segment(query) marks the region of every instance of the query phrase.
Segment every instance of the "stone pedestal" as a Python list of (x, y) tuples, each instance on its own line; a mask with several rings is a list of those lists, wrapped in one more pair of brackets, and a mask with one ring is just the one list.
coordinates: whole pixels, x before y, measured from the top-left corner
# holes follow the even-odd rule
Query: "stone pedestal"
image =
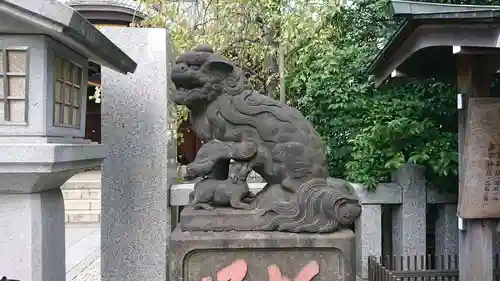
[(65, 241), (64, 210), (64, 204), (61, 192), (59, 188), (32, 194), (0, 194), (0, 228), (2, 232), (0, 239), (0, 251), (2, 255), (0, 261), (1, 275), (20, 280), (65, 280), (65, 244), (61, 241)]
[[(253, 281), (272, 280), (268, 274), (276, 274), (278, 268), (281, 275), (293, 281), (300, 274), (311, 274), (311, 279), (305, 278), (299, 280), (332, 281), (355, 281), (355, 234), (349, 230), (344, 230), (331, 234), (297, 234), (277, 232), (243, 232), (183, 232), (178, 228), (172, 233), (169, 245), (169, 250), (171, 254), (169, 261), (169, 281), (185, 281), (208, 280), (203, 278), (211, 278), (211, 280), (223, 280), (223, 276), (230, 274), (234, 277), (230, 280), (240, 280)], [(314, 274), (317, 269), (317, 275)]]
[(190, 206), (185, 206), (180, 214), (179, 225), (183, 231), (245, 231), (258, 229), (270, 219), (263, 209), (256, 209), (248, 210), (228, 208), (217, 208), (213, 211), (199, 210), (195, 210)]

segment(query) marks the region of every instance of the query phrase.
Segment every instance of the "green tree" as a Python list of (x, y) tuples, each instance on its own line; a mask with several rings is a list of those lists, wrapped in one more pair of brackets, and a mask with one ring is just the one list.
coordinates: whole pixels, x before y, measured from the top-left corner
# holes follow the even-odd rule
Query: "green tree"
[[(276, 97), (278, 84), (278, 71), (277, 52), (280, 45), (284, 51), (285, 61), (285, 71), (294, 69), (297, 57), (297, 52), (301, 47), (304, 41), (325, 41), (330, 32), (324, 28), (329, 15), (338, 9), (340, 0), (291, 0), (200, 0), (196, 2), (156, 0), (146, 0), (141, 2), (154, 10), (156, 14), (139, 24), (144, 27), (166, 27), (174, 43), (176, 53), (180, 53), (191, 49), (201, 43), (213, 45), (215, 50), (238, 63), (249, 75), (250, 82), (254, 88), (262, 93)], [(176, 118), (178, 126), (187, 119), (187, 109), (178, 105), (176, 112)]]
[[(361, 0), (345, 6), (330, 17), (328, 29), (332, 32), (328, 42), (310, 42), (304, 46), (295, 69), (287, 77), (289, 96), (297, 107), (313, 122), (326, 143), (331, 175), (362, 183), (369, 188), (375, 187), (378, 182), (389, 180), (390, 173), (396, 168), (408, 162), (421, 164), (427, 166), (428, 176), (435, 185), (448, 188), (456, 188), (456, 179), (458, 163), (456, 139), (457, 127), (455, 92), (451, 86), (430, 79), (426, 81), (416, 81), (405, 79), (393, 85), (376, 89), (366, 73), (367, 67), (381, 49), (398, 24), (386, 15), (387, 2), (376, 0)], [(306, 52), (312, 48), (315, 52)]]
[(255, 89), (265, 94), (274, 95), (278, 86), (277, 79), (278, 70), (277, 51), (280, 44), (284, 47), (286, 62), (286, 69), (293, 68), (297, 48), (305, 39), (316, 40), (322, 40), (328, 32), (322, 28), (328, 15), (338, 9), (339, 0), (318, 0), (314, 1), (306, 0), (201, 0), (194, 2), (155, 0), (144, 0), (147, 5), (156, 9), (159, 13), (143, 22), (141, 26), (168, 27), (177, 52), (184, 52), (201, 43), (213, 45), (216, 51), (233, 60), (249, 73), (251, 82)]

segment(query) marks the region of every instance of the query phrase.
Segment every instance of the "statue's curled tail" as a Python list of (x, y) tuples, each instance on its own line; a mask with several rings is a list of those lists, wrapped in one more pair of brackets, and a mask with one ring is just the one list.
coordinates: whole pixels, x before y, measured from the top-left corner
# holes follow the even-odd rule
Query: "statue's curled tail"
[(317, 233), (330, 233), (346, 227), (355, 222), (359, 217), (361, 213), (361, 207), (357, 199), (347, 194), (334, 186), (329, 185), (327, 179), (312, 179), (301, 185), (298, 191), (289, 202), (277, 202), (267, 213), (271, 212), (276, 213), (263, 228), (266, 230), (271, 230), (284, 231), (298, 233), (302, 232)]

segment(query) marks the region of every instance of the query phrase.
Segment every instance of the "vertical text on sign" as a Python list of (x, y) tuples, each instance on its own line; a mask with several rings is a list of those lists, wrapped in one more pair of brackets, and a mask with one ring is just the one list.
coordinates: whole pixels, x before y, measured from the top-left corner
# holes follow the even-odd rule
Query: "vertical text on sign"
[(500, 145), (492, 141), (490, 141), (488, 148), (488, 157), (486, 161), (486, 166), (485, 168), (486, 172), (486, 176), (484, 188), (483, 201), (486, 204), (491, 201), (495, 201), (500, 200), (499, 192), (500, 186)]

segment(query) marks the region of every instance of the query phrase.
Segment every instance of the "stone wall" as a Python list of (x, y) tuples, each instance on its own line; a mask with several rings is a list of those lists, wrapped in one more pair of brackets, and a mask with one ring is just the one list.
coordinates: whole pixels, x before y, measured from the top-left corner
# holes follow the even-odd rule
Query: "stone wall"
[(99, 169), (98, 171), (90, 171), (81, 173), (76, 175), (67, 181), (61, 188), (63, 193), (65, 209), (65, 222), (73, 224), (90, 223), (100, 223), (101, 219), (101, 173)]

